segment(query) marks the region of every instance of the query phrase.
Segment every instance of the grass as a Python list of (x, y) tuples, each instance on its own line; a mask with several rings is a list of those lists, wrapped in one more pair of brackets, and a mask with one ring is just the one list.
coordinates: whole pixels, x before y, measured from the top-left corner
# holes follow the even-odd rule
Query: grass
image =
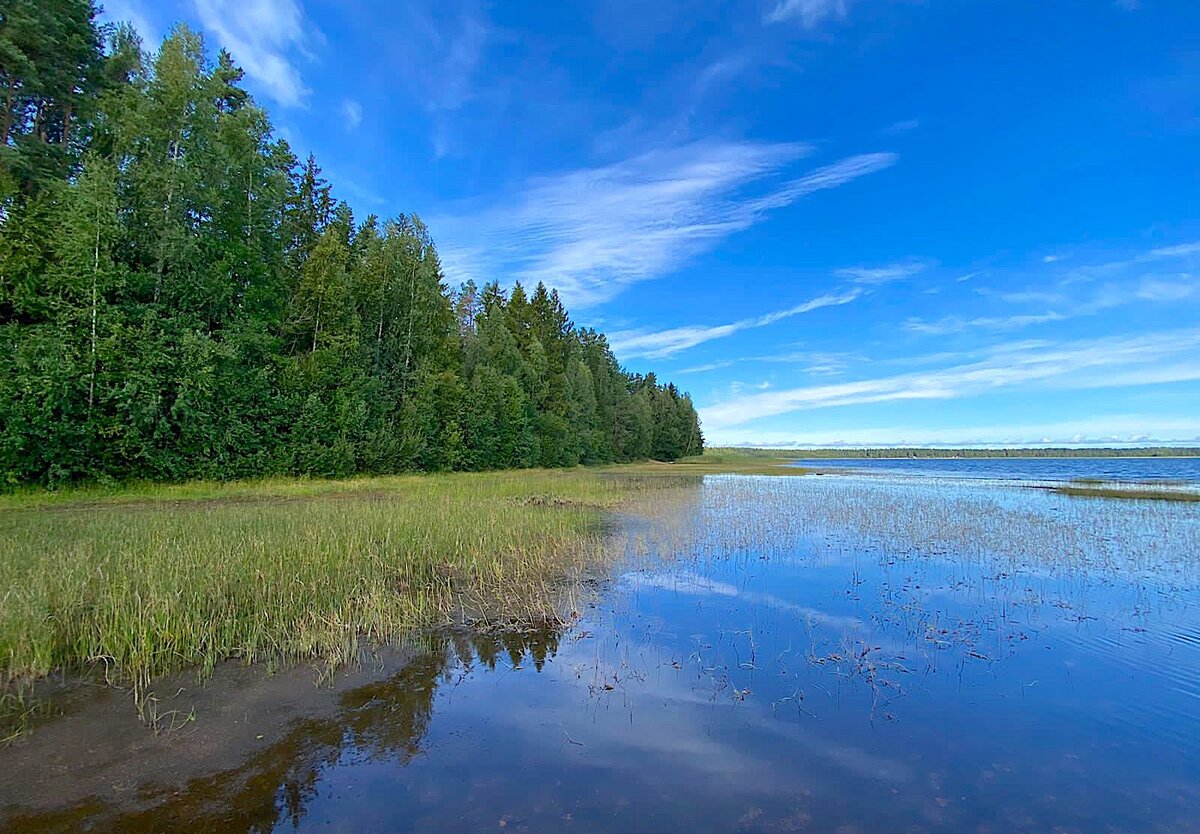
[[(567, 618), (577, 602), (578, 577), (626, 552), (607, 541), (605, 514), (631, 506), (680, 527), (676, 552), (704, 550), (688, 529), (700, 508), (695, 490), (674, 490), (712, 474), (803, 475), (786, 452), (719, 450), (669, 464), (655, 462), (587, 469), (364, 478), (336, 481), (285, 479), (230, 483), (146, 484), (52, 492), (29, 490), (0, 496), (0, 717), (29, 709), (31, 688), (53, 672), (100, 670), (112, 683), (130, 687), (140, 699), (161, 675), (194, 667), (202, 674), (227, 658), (280, 664), (309, 660), (335, 665), (355, 661), (366, 644), (397, 642), (425, 627), (471, 618), (494, 620)], [(909, 513), (891, 514), (873, 497), (869, 508), (842, 499), (831, 481), (812, 505), (826, 513), (856, 505), (845, 524), (886, 521), (891, 536), (919, 518)], [(745, 542), (806, 520), (794, 509), (757, 517), (737, 514), (728, 535)], [(1112, 497), (1194, 500), (1190, 494), (1166, 490), (1121, 491)], [(1072, 495), (1102, 495), (1099, 485), (1075, 483), (1059, 490)], [(718, 492), (741, 495), (735, 480)], [(979, 532), (957, 538), (962, 547)]]
[(708, 455), (672, 464), (652, 463), (585, 469), (360, 478), (334, 481), (279, 479), (227, 483), (139, 484), (54, 491), (24, 490), (0, 496), (0, 717), (30, 710), (32, 687), (55, 671), (100, 671), (111, 683), (130, 687), (140, 701), (158, 677), (195, 666), (203, 674), (225, 659), (279, 664), (310, 660), (336, 665), (355, 660), (365, 644), (398, 642), (419, 629), (464, 619), (542, 619), (569, 616), (580, 576), (617, 552), (605, 540), (604, 513), (630, 504), (639, 496), (697, 482), (699, 476), (724, 472), (800, 474), (764, 460)]
[(699, 476), (713, 474), (774, 475), (801, 475), (808, 474), (807, 470), (789, 465), (795, 458), (794, 452), (748, 449), (716, 449), (705, 451), (702, 455), (685, 458), (669, 463), (652, 461), (609, 468), (618, 472), (651, 476), (671, 475)]
[(1049, 490), (1065, 496), (1141, 500), (1188, 502), (1200, 502), (1200, 493), (1160, 488), (1156, 489), (1143, 485), (1136, 488), (1120, 486), (1105, 486), (1077, 481), (1066, 485), (1053, 487)]
[(314, 660), (336, 664), (355, 659), (363, 642), (394, 642), (413, 630), (470, 616), (488, 618), (564, 615), (571, 603), (569, 579), (604, 557), (603, 512), (662, 482), (632, 472), (579, 470), (372, 478), (336, 481), (279, 480), (225, 484), (139, 485), (122, 490), (98, 489), (62, 493), (28, 492), (0, 497), (0, 693), (19, 709), (30, 684), (57, 670), (102, 669), (111, 681), (144, 693), (156, 677), (191, 666), (205, 671), (226, 658), (274, 662)]

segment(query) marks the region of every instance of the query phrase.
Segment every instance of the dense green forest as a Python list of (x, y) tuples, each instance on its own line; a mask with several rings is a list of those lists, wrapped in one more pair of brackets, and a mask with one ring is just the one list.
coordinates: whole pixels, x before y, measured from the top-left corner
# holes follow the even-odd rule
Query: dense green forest
[(312, 157), (302, 163), (272, 131), (267, 115), (239, 85), (243, 74), (223, 50), (213, 61), (200, 35), (179, 26), (153, 55), (146, 52), (131, 28), (99, 26), (91, 0), (5, 0), (0, 6), (0, 86), (4, 92), (0, 145), (0, 484), (53, 484), (88, 480), (228, 478), (280, 473), (315, 475), (570, 465), (697, 454), (703, 443), (694, 406), (678, 388), (621, 369), (600, 332), (574, 327), (555, 291), (499, 283), (448, 289), (430, 232), (415, 215), (357, 220), (332, 191)]

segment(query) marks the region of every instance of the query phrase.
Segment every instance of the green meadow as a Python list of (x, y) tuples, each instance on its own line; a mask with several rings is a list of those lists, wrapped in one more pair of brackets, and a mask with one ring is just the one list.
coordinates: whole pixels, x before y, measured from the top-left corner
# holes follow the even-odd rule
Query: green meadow
[(639, 467), (401, 476), (329, 481), (283, 480), (21, 493), (0, 497), (0, 680), (10, 707), (21, 705), (28, 686), (58, 670), (93, 672), (140, 693), (162, 674), (194, 666), (203, 673), (225, 658), (274, 664), (313, 660), (334, 665), (353, 660), (364, 644), (396, 641), (419, 628), (455, 621), (570, 616), (577, 577), (606, 558), (604, 513), (644, 492), (665, 487), (675, 480), (652, 477), (669, 465)]

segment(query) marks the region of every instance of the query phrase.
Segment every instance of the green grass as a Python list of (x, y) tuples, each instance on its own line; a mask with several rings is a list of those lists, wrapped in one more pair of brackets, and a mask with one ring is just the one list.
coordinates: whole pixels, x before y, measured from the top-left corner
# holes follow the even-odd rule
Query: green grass
[(359, 478), (338, 481), (281, 479), (226, 483), (138, 484), (53, 491), (25, 490), (0, 496), (0, 716), (27, 711), (34, 686), (53, 671), (97, 672), (141, 698), (157, 677), (194, 666), (203, 674), (225, 659), (281, 664), (312, 660), (334, 666), (357, 659), (363, 646), (400, 641), (422, 628), (463, 619), (567, 618), (576, 602), (577, 578), (618, 553), (605, 541), (605, 513), (624, 506), (669, 507), (668, 491), (709, 474), (802, 474), (780, 466), (787, 458), (708, 454), (672, 464), (648, 463), (585, 469)]
[(650, 476), (675, 475), (701, 476), (711, 474), (782, 475), (800, 475), (807, 474), (806, 470), (787, 465), (796, 458), (794, 453), (783, 451), (740, 449), (705, 450), (702, 455), (685, 458), (669, 463), (654, 461), (609, 468), (623, 472)]
[(1116, 486), (1104, 486), (1077, 481), (1071, 484), (1050, 488), (1053, 492), (1067, 496), (1137, 500), (1171, 501), (1178, 502), (1200, 502), (1200, 493), (1178, 490), (1149, 488), (1145, 485), (1135, 488)]
[(662, 488), (658, 480), (621, 472), (578, 469), (313, 481), (295, 480), (78, 490), (69, 493), (29, 492), (0, 498), (0, 690), (13, 707), (31, 683), (56, 670), (100, 669), (114, 682), (142, 692), (160, 675), (192, 666), (204, 671), (226, 658), (274, 662), (314, 660), (337, 664), (356, 658), (363, 643), (396, 641), (414, 630), (464, 617), (543, 617), (569, 614), (571, 578), (605, 556), (602, 531), (603, 513), (644, 490)]

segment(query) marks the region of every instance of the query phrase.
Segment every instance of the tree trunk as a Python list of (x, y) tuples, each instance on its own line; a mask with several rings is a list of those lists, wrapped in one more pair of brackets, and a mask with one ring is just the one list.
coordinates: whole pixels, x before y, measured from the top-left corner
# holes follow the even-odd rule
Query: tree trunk
[(419, 266), (419, 261), (413, 268), (410, 277), (410, 295), (404, 360), (403, 364), (404, 370), (404, 377), (402, 385), (402, 393), (407, 393), (412, 349), (413, 322), (415, 317), (415, 287), (417, 271)]
[[(173, 201), (173, 196), (177, 166), (184, 128), (181, 123), (177, 138), (171, 150), (172, 172), (166, 200), (164, 207), (164, 225), (169, 219), (169, 214)], [(164, 242), (165, 232), (160, 239), (158, 266), (154, 298), (155, 303), (159, 302), (161, 293), (165, 263)]]
[(98, 277), (100, 234), (100, 208), (97, 204), (96, 213), (96, 230), (94, 246), (93, 271), (91, 286), (90, 337), (91, 361), (88, 397), (88, 421), (90, 422), (93, 410), (97, 367), (97, 327), (98, 305)]
[(321, 308), (323, 299), (323, 294), (318, 297), (318, 303), (316, 312), (312, 342), (310, 353), (315, 353), (320, 327)]

